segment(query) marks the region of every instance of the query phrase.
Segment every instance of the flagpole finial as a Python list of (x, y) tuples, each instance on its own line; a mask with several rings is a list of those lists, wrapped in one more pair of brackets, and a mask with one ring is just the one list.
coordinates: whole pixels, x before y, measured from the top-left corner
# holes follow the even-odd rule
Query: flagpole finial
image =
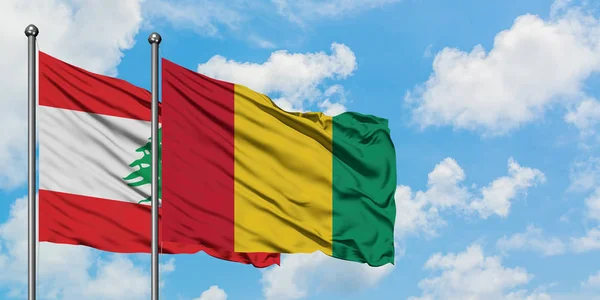
[(162, 40), (162, 39), (159, 33), (154, 32), (152, 33), (151, 33), (148, 39), (149, 43), (152, 44), (160, 44)]
[(32, 36), (37, 37), (38, 33), (39, 35), (39, 30), (35, 25), (31, 24), (27, 26), (24, 32), (27, 37)]

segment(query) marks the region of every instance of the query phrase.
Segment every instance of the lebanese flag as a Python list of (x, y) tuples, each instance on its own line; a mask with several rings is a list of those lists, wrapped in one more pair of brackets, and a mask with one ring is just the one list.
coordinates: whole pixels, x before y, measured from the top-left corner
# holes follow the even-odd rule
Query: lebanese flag
[[(151, 94), (146, 90), (119, 79), (92, 73), (54, 58), (39, 51), (39, 106), (38, 110), (39, 146), (39, 241), (44, 242), (89, 246), (100, 250), (122, 253), (151, 253), (151, 209), (149, 200), (151, 191), (150, 177)], [(279, 254), (253, 253), (237, 253), (230, 249), (222, 248), (217, 245), (187, 245), (162, 240), (161, 221), (159, 216), (159, 252), (167, 254), (192, 253), (203, 251), (216, 258), (264, 267), (279, 263)]]

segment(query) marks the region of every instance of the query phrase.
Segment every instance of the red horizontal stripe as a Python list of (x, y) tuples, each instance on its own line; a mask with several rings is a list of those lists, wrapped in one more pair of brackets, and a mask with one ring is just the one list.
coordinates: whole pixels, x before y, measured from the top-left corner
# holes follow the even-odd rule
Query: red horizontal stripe
[[(39, 56), (39, 105), (113, 116), (149, 121), (151, 120), (151, 92), (123, 80), (90, 72), (79, 67), (69, 64), (40, 51)], [(159, 102), (159, 116), (161, 115)]]
[[(150, 206), (56, 192), (39, 189), (39, 241), (44, 242), (88, 246), (101, 250), (120, 253), (151, 253), (151, 210)], [(235, 253), (227, 249), (216, 247), (205, 247), (197, 245), (189, 245), (163, 241), (160, 224), (159, 233), (160, 238), (159, 249), (160, 253), (169, 254), (189, 254), (204, 251), (211, 256), (221, 259), (248, 264), (253, 264), (257, 267), (265, 267), (275, 264), (279, 264), (279, 256), (256, 254)], [(162, 213), (159, 209), (159, 220), (162, 220)]]

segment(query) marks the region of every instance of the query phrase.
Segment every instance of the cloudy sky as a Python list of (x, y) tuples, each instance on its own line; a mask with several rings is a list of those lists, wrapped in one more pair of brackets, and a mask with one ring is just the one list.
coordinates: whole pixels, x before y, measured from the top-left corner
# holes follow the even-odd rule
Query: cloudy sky
[[(161, 55), (186, 67), (217, 78), (243, 84), (269, 95), (285, 110), (324, 111), (333, 115), (347, 110), (373, 114), (389, 119), (397, 154), (398, 173), (396, 234), (396, 264), (377, 268), (333, 259), (320, 254), (283, 256), (281, 266), (262, 269), (218, 260), (202, 254), (161, 257), (161, 299), (185, 300), (406, 299), (495, 300), (600, 299), (600, 53), (600, 5), (597, 1), (505, 0), (470, 1), (422, 0), (267, 0), (263, 1), (173, 0), (1, 0), (0, 5), (0, 187), (0, 299), (24, 298), (26, 290), (26, 39), (22, 30), (31, 22), (40, 27), (39, 48), (50, 55), (95, 72), (118, 77), (149, 89), (150, 49), (146, 38), (154, 30), (162, 34)], [(104, 253), (89, 248), (41, 243), (39, 259), (39, 286), (41, 299), (149, 299), (150, 286), (149, 256)]]

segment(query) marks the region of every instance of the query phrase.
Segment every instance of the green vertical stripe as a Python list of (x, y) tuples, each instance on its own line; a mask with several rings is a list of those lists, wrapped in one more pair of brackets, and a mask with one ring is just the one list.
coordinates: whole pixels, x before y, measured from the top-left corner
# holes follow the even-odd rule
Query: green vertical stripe
[(347, 112), (333, 118), (333, 250), (333, 256), (341, 259), (367, 263), (372, 266), (379, 266), (389, 263), (394, 263), (394, 227), (396, 211), (394, 196), (396, 185), (396, 159), (394, 146), (391, 140), (387, 120), (373, 116)]

